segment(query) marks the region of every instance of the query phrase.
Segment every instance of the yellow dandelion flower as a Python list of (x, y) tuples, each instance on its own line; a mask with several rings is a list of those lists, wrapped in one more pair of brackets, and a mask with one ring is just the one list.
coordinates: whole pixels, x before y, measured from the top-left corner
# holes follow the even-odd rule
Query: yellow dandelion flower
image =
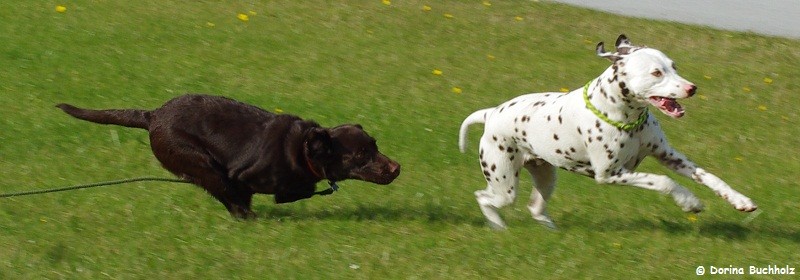
[(279, 114), (284, 112), (285, 111), (280, 108), (275, 108), (274, 111), (275, 113), (279, 113)]
[(687, 217), (687, 218), (690, 222), (694, 223), (698, 221), (698, 218), (696, 214), (689, 214)]
[(617, 242), (613, 242), (615, 243), (612, 243), (612, 246), (616, 248), (621, 248), (622, 246), (622, 244)]
[(768, 108), (764, 105), (760, 105), (756, 108), (761, 111), (766, 111), (767, 109)]
[(744, 158), (740, 156), (738, 156), (734, 158), (736, 161), (744, 161)]
[(425, 5), (423, 5), (422, 10), (425, 11), (430, 11), (433, 9), (429, 6)]
[(211, 22), (207, 22), (206, 25), (208, 27), (215, 27), (215, 24)]
[(249, 17), (248, 15), (243, 13), (239, 13), (237, 16), (238, 19), (244, 22), (245, 22), (249, 21)]
[(488, 54), (486, 55), (487, 59), (492, 60), (494, 60), (496, 57), (495, 56), (491, 54)]
[(751, 88), (750, 88), (746, 86), (744, 87), (742, 87), (742, 89), (743, 91), (748, 93), (751, 92)]
[(771, 78), (767, 77), (766, 76), (763, 80), (763, 82), (767, 84), (770, 84), (774, 81)]
[(391, 1), (389, 0), (382, 0), (382, 3), (385, 5), (391, 5)]
[(482, 3), (483, 5), (488, 7), (492, 5), (490, 1), (483, 1)]
[(444, 13), (443, 15), (444, 17), (449, 19), (454, 17), (453, 15), (448, 13)]
[(570, 91), (569, 88), (562, 87), (561, 89), (560, 87), (560, 92), (565, 93), (569, 92)]
[(515, 19), (517, 21), (522, 21), (523, 19), (524, 18), (520, 16), (516, 16)]
[(708, 80), (712, 79), (712, 77), (708, 75), (704, 75), (703, 77)]
[(452, 92), (456, 94), (460, 94), (462, 93), (462, 89), (458, 87), (453, 87), (452, 90)]
[(253, 16), (257, 15), (257, 12), (250, 10), (248, 13)]
[(66, 12), (67, 8), (66, 7), (61, 5), (57, 5), (55, 8), (55, 11), (61, 13), (62, 13)]
[(432, 72), (433, 75), (437, 75), (438, 76), (443, 74), (443, 72), (442, 71), (438, 69), (434, 69)]
[(698, 97), (702, 100), (708, 100), (708, 97), (702, 94), (698, 95)]
[(594, 41), (588, 39), (584, 39), (583, 42), (585, 44), (590, 45), (594, 44)]

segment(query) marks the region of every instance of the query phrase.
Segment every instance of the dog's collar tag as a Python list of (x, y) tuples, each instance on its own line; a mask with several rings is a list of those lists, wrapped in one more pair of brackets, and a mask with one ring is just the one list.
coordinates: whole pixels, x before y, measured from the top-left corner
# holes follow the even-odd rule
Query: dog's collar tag
[(599, 118), (605, 122), (625, 131), (629, 131), (634, 129), (643, 124), (646, 120), (648, 116), (648, 110), (645, 106), (645, 109), (636, 121), (631, 123), (626, 123), (615, 121), (610, 119), (596, 108), (590, 101), (588, 94), (588, 88), (592, 81), (590, 81), (584, 86), (583, 93), (584, 100), (587, 108), (592, 112)]
[(339, 187), (336, 183), (335, 181), (331, 181), (327, 182), (329, 183), (331, 190), (336, 191), (338, 191)]

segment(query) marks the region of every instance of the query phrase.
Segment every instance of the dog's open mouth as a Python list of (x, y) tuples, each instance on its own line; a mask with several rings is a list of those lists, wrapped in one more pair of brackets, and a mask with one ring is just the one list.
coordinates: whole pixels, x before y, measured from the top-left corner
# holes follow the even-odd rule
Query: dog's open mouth
[(683, 116), (685, 112), (681, 105), (674, 98), (670, 98), (654, 96), (648, 98), (649, 102), (654, 106), (661, 110), (665, 114), (671, 117), (675, 118), (679, 118)]

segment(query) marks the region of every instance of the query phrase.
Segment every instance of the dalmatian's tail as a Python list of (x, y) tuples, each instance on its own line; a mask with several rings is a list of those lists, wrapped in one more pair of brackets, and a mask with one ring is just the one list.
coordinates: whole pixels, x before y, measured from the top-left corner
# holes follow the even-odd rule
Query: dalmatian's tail
[(488, 109), (479, 110), (471, 114), (462, 122), (459, 133), (459, 147), (461, 152), (463, 153), (466, 151), (467, 137), (468, 127), (473, 124), (485, 123), (487, 119), (496, 108), (486, 108)]

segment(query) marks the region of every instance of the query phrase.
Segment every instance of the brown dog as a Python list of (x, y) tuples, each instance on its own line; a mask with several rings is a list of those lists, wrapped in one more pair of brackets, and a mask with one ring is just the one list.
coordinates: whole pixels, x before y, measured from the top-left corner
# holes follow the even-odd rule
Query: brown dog
[(239, 218), (251, 218), (255, 216), (251, 208), (252, 195), (256, 193), (274, 194), (275, 203), (285, 203), (320, 195), (332, 194), (333, 189), (315, 192), (315, 184), (324, 179), (330, 180), (333, 188), (335, 182), (347, 179), (356, 179), (384, 185), (390, 183), (399, 175), (400, 165), (379, 152), (375, 139), (369, 136), (360, 125), (342, 125), (332, 128), (325, 128), (312, 121), (308, 121), (292, 115), (271, 113), (254, 106), (223, 97), (200, 95), (184, 95), (168, 101), (161, 107), (152, 111), (132, 109), (92, 110), (82, 109), (66, 104), (56, 106), (74, 117), (96, 123), (148, 129), (153, 153), (166, 169), (178, 176), (203, 188), (225, 206), (232, 216)]

